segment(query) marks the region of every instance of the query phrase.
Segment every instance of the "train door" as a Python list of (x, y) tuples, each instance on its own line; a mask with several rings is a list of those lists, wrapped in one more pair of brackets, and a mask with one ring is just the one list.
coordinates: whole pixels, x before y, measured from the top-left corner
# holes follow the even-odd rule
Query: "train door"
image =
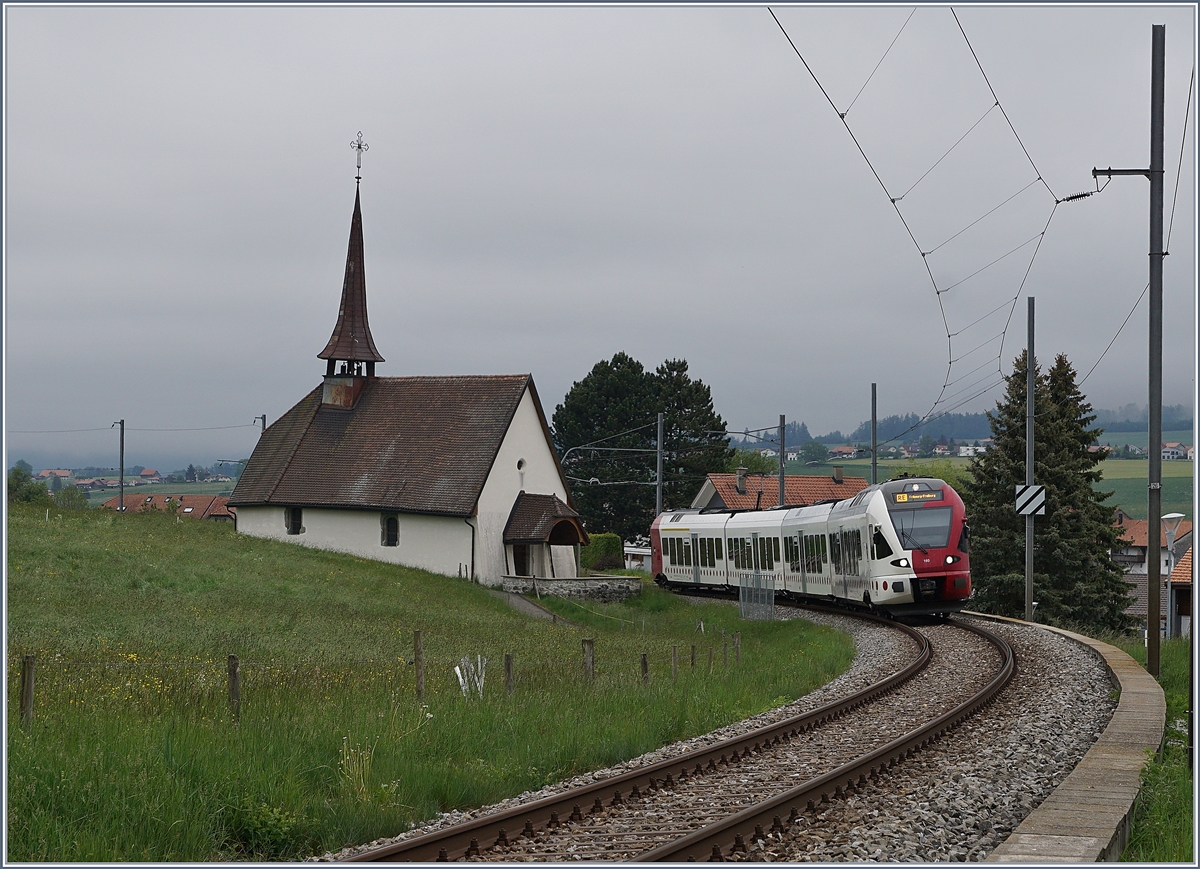
[(850, 546), (846, 545), (850, 542), (850, 536), (839, 524), (838, 529), (838, 571), (841, 576), (841, 598), (850, 599), (850, 564), (846, 563), (850, 560)]

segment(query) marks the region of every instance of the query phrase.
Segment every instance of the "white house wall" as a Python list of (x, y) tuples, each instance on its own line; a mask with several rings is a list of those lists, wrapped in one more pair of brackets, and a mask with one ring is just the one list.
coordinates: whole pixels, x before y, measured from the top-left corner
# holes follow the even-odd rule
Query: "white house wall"
[[(478, 503), (476, 559), (477, 579), (488, 585), (501, 585), (501, 577), (512, 570), (511, 555), (506, 569), (503, 532), (517, 495), (522, 490), (532, 494), (554, 494), (566, 503), (568, 495), (558, 471), (557, 459), (542, 427), (531, 392), (527, 389), (522, 397), (484, 486)], [(554, 560), (554, 575), (560, 579), (577, 576), (573, 547), (550, 547)], [(535, 558), (532, 563), (540, 566), (541, 575), (547, 575), (546, 566)], [(531, 555), (540, 547), (531, 545)], [(518, 464), (523, 458), (524, 466), (519, 469)]]
[(302, 514), (302, 534), (290, 535), (286, 532), (285, 508), (274, 506), (243, 506), (237, 508), (237, 531), (254, 536), (270, 538), (312, 547), (342, 552), (376, 560), (424, 569), (441, 574), (457, 575), (460, 570), (466, 575), (471, 565), (471, 529), (462, 518), (397, 513), (399, 521), (399, 544), (394, 547), (382, 546), (381, 517), (386, 514), (376, 511), (318, 508), (304, 507)]

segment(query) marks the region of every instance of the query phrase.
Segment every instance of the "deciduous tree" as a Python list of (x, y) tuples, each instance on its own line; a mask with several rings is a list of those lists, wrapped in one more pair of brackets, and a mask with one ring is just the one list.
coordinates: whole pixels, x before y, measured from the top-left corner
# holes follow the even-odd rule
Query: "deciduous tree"
[(656, 463), (655, 448), (657, 412), (664, 412), (664, 507), (687, 506), (707, 473), (725, 471), (731, 453), (724, 433), (724, 422), (713, 408), (709, 386), (689, 377), (686, 360), (667, 360), (652, 373), (624, 352), (597, 363), (586, 377), (574, 384), (552, 417), (553, 437), (571, 484), (572, 497), (589, 531), (618, 533), (625, 540), (646, 536), (654, 516)]

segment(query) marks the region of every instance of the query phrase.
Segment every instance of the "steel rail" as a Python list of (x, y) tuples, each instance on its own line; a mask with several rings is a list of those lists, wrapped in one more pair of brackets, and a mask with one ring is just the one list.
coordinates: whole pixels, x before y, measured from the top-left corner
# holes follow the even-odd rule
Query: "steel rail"
[(766, 836), (765, 831), (782, 832), (785, 824), (795, 821), (803, 812), (815, 812), (818, 806), (859, 788), (955, 727), (976, 711), (991, 702), (1011, 679), (1015, 671), (1015, 658), (1012, 649), (1004, 639), (982, 628), (959, 622), (953, 622), (957, 627), (971, 631), (990, 641), (1001, 654), (1002, 665), (997, 675), (972, 697), (917, 729), (853, 761), (808, 782), (683, 836), (674, 841), (636, 855), (630, 862), (677, 862), (695, 860), (721, 861), (736, 852), (747, 852), (747, 842)]
[(532, 834), (535, 830), (581, 820), (607, 806), (623, 804), (625, 797), (672, 787), (677, 779), (685, 780), (717, 770), (718, 765), (729, 767), (743, 759), (799, 736), (889, 693), (925, 668), (933, 657), (929, 639), (912, 627), (876, 615), (808, 604), (804, 608), (843, 615), (853, 615), (889, 626), (908, 634), (917, 643), (918, 653), (906, 667), (860, 691), (806, 713), (790, 717), (742, 735), (551, 796), (345, 858), (342, 862), (428, 862), (452, 860)]

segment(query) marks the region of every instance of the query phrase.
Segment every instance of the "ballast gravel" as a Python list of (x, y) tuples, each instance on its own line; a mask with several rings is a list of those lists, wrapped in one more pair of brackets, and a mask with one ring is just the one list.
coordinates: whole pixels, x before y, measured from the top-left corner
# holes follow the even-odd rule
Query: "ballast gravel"
[[(889, 776), (833, 803), (816, 816), (809, 814), (783, 832), (751, 845), (743, 859), (758, 862), (791, 861), (975, 861), (983, 859), (1066, 776), (1103, 730), (1117, 702), (1104, 665), (1094, 653), (1059, 636), (1033, 628), (989, 622), (984, 626), (1008, 639), (1017, 655), (1017, 675), (995, 703), (897, 768)], [(875, 682), (906, 665), (916, 651), (911, 640), (893, 630), (846, 617), (779, 608), (778, 618), (800, 617), (839, 628), (854, 636), (858, 653), (851, 667), (838, 678), (795, 702), (695, 738), (678, 742), (618, 765), (544, 787), (474, 811), (446, 813), (401, 835), (311, 858), (317, 861), (337, 860), (616, 775), (633, 768), (678, 755), (818, 707)]]
[(838, 803), (808, 822), (790, 827), (779, 839), (762, 841), (751, 847), (745, 859), (760, 862), (787, 861), (971, 862), (983, 860), (1064, 779), (1102, 733), (1117, 705), (1116, 693), (1101, 659), (1093, 652), (1058, 635), (1030, 627), (978, 621), (1011, 643), (1017, 658), (1017, 675), (995, 703), (901, 766), (891, 776)]

